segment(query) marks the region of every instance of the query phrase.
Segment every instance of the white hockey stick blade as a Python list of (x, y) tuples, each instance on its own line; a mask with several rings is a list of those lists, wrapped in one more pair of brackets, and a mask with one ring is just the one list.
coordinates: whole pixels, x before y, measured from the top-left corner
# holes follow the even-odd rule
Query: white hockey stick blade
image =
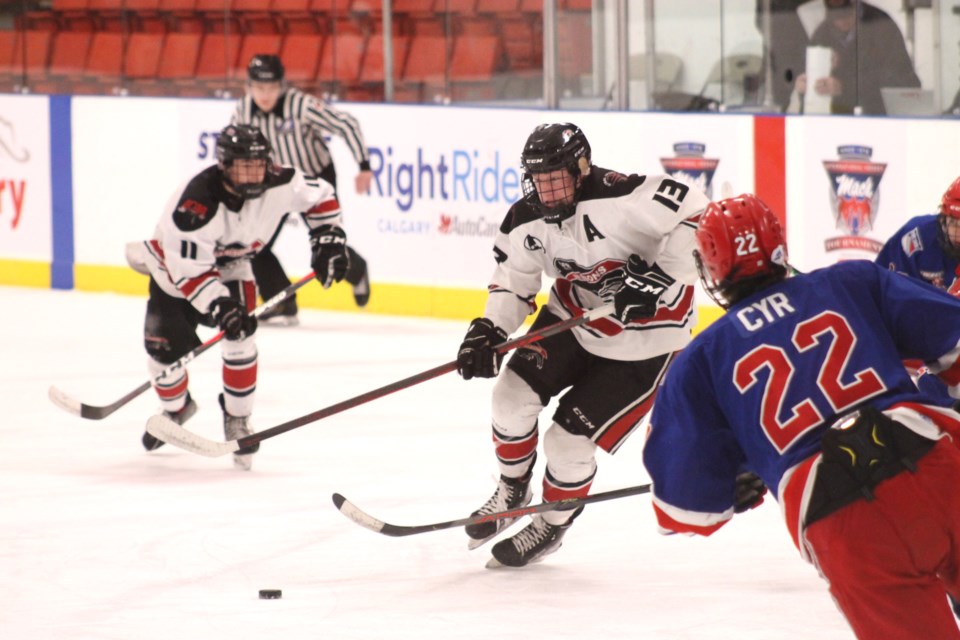
[(55, 405), (68, 412), (77, 416), (81, 416), (81, 402), (71, 397), (62, 391), (51, 385), (48, 391), (49, 398)]
[(367, 514), (358, 508), (341, 494), (335, 493), (333, 496), (333, 500), (338, 510), (351, 520), (363, 527), (379, 533), (387, 526), (386, 523)]
[(180, 425), (163, 415), (156, 415), (148, 419), (146, 429), (148, 433), (165, 442), (190, 452), (209, 457), (219, 457), (238, 450), (241, 448), (236, 441), (220, 442), (208, 439), (185, 429)]

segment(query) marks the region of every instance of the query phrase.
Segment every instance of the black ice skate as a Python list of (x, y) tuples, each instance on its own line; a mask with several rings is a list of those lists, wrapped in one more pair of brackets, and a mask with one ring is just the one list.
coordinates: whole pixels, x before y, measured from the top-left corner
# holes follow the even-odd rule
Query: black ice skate
[(258, 318), (258, 322), (270, 326), (285, 327), (299, 326), (298, 310), (298, 306), (295, 298), (288, 298), (288, 299), (269, 310), (261, 314)]
[[(188, 420), (197, 412), (197, 405), (188, 392), (185, 405), (177, 412), (163, 411), (163, 415), (179, 425), (183, 425)], [(164, 445), (165, 443), (148, 432), (145, 431), (142, 437), (142, 444), (147, 451), (153, 451)]]
[[(501, 475), (496, 490), (489, 500), (478, 510), (473, 512), (471, 516), (482, 515), (520, 508), (529, 504), (532, 498), (532, 493), (530, 486), (533, 464), (522, 478), (511, 478)], [(517, 518), (505, 518), (499, 520), (468, 525), (464, 529), (470, 538), (468, 549), (476, 549), (512, 524)]]
[(486, 568), (513, 567), (522, 567), (541, 560), (546, 556), (558, 550), (562, 543), (562, 539), (576, 516), (583, 510), (581, 506), (568, 521), (561, 525), (553, 525), (546, 522), (540, 514), (534, 515), (530, 524), (515, 535), (499, 542), (492, 549), (493, 558), (487, 562)]
[(364, 271), (360, 281), (352, 286), (352, 290), (356, 305), (361, 308), (365, 307), (369, 301), (370, 293), (370, 288), (368, 272)]
[[(223, 393), (219, 395), (219, 401), (223, 412), (224, 424), (224, 433), (226, 441), (235, 440), (254, 434), (248, 423), (248, 417), (233, 416), (226, 411), (225, 407)], [(245, 470), (250, 470), (252, 466), (252, 454), (256, 453), (259, 449), (259, 442), (251, 446), (242, 448), (236, 451), (233, 457), (235, 467)]]

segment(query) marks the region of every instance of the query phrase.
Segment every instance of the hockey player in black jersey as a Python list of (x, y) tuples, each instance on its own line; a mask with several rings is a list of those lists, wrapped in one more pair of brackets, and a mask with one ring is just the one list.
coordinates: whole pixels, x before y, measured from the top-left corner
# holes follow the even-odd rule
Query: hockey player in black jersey
[[(332, 185), (320, 179), (308, 178), (299, 169), (276, 166), (272, 161), (270, 144), (257, 128), (232, 124), (221, 131), (217, 144), (217, 164), (202, 171), (177, 190), (165, 207), (152, 238), (141, 244), (138, 263), (150, 276), (144, 338), (152, 377), (202, 344), (195, 331), (200, 323), (222, 329), (223, 391), (219, 399), (223, 411), (225, 439), (234, 440), (252, 433), (248, 420), (252, 410), (257, 377), (256, 318), (250, 314), (256, 303), (257, 292), (250, 261), (271, 238), (282, 217), (292, 211), (300, 212), (310, 231), (312, 249), (311, 266), (324, 288), (344, 278), (348, 265), (340, 210)], [(182, 425), (198, 408), (189, 391), (187, 370), (182, 368), (153, 385), (166, 415)], [(236, 452), (235, 465), (248, 470), (259, 444)], [(164, 443), (145, 432), (142, 445), (149, 451)]]
[[(358, 121), (351, 115), (335, 108), (327, 102), (285, 84), (285, 68), (277, 55), (257, 54), (249, 61), (247, 93), (238, 103), (232, 118), (232, 124), (253, 125), (261, 130), (273, 147), (276, 161), (281, 165), (299, 167), (307, 176), (318, 176), (337, 188), (337, 174), (324, 136), (337, 135), (345, 141), (360, 169), (353, 182), (357, 193), (367, 193), (372, 180), (368, 152)], [(271, 248), (282, 227), (282, 220), (268, 243), (253, 260), (254, 275), (263, 299), (274, 296), (289, 285), (290, 280)], [(352, 286), (355, 302), (360, 308), (367, 305), (370, 294), (369, 273), (365, 259), (348, 245), (350, 266), (345, 278)], [(294, 325), (298, 323), (296, 297), (292, 297), (260, 318), (281, 325)]]
[[(493, 390), (492, 425), (494, 445), (501, 476), (494, 494), (475, 515), (518, 508), (529, 503), (539, 437), (538, 416), (551, 399), (559, 396), (559, 406), (542, 438), (546, 465), (542, 485), (545, 502), (587, 496), (596, 471), (596, 447), (613, 454), (636, 428), (651, 406), (656, 388), (675, 353), (687, 345), (695, 322), (694, 289), (697, 273), (692, 254), (698, 219), (709, 201), (703, 193), (666, 175), (627, 175), (592, 165), (588, 139), (575, 124), (540, 125), (530, 135), (521, 154), (524, 197), (510, 208), (493, 245), (496, 264), (483, 317), (473, 320), (457, 355), (458, 371), (463, 378), (499, 376)], [(489, 566), (524, 566), (557, 549), (578, 511), (558, 510), (537, 514), (521, 532), (494, 545)], [(501, 355), (494, 349), (534, 311), (543, 276), (553, 279), (549, 300), (532, 325), (532, 331), (614, 301), (616, 313), (518, 350), (500, 372)], [(511, 521), (501, 520), (468, 526), (469, 548), (477, 547), (503, 530)]]

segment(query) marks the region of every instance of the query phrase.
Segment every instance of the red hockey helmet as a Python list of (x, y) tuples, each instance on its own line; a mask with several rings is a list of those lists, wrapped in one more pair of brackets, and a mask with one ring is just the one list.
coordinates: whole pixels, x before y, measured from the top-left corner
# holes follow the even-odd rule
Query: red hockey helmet
[(781, 225), (769, 207), (754, 195), (744, 194), (739, 196), (711, 203), (701, 218), (696, 236), (698, 248), (695, 255), (705, 289), (725, 309), (741, 298), (776, 281), (782, 280), (787, 275), (787, 248)]
[(960, 260), (960, 178), (957, 178), (947, 189), (943, 195), (940, 202), (938, 221), (938, 239), (944, 252), (956, 260)]

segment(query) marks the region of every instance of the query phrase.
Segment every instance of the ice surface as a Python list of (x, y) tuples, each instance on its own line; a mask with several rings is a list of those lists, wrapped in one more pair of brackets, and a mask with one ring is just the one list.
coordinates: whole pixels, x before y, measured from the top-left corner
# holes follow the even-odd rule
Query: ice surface
[[(147, 379), (142, 339), (144, 299), (111, 295), (2, 287), (0, 454), (0, 637), (7, 639), (369, 639), (525, 639), (602, 638), (775, 640), (853, 638), (814, 568), (799, 560), (772, 500), (706, 539), (657, 534), (648, 495), (590, 505), (567, 535), (563, 548), (540, 564), (519, 570), (486, 570), (489, 545), (468, 553), (466, 536), (458, 529), (392, 539), (358, 527), (334, 509), (330, 495), (337, 490), (374, 516), (401, 525), (464, 518), (493, 491), (495, 470), (489, 431), (489, 381), (462, 381), (453, 373), (264, 441), (251, 472), (235, 471), (229, 457), (206, 459), (168, 446), (148, 454), (139, 445), (144, 423), (159, 407), (151, 391), (102, 421), (83, 420), (57, 409), (46, 397), (51, 384), (90, 404), (111, 403)], [(468, 323), (303, 310), (298, 328), (262, 328), (258, 334), (260, 376), (253, 425), (261, 430), (452, 360)], [(191, 388), (201, 410), (187, 426), (210, 438), (221, 438), (219, 348), (190, 364)], [(601, 453), (595, 491), (646, 483), (639, 433), (614, 458)], [(283, 589), (282, 600), (258, 600), (262, 588)]]

